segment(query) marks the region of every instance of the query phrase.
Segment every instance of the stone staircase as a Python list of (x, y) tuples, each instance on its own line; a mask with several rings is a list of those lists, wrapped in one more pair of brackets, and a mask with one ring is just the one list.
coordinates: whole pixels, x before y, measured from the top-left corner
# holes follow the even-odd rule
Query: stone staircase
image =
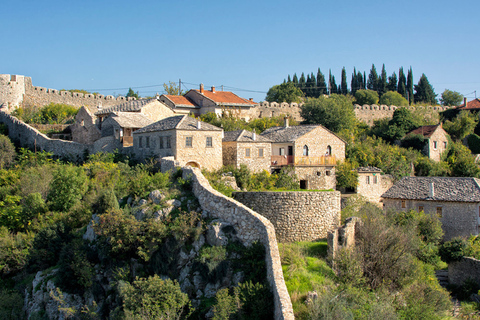
[(436, 276), (440, 285), (445, 288), (447, 287), (449, 283), (448, 276), (448, 270), (438, 270), (434, 273), (436, 273)]

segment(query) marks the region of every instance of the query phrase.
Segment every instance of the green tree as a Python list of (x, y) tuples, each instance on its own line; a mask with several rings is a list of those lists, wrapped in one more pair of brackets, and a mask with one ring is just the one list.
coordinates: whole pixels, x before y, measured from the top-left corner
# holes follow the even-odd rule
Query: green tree
[(394, 91), (389, 91), (385, 93), (380, 97), (379, 103), (383, 105), (386, 105), (391, 106), (389, 105), (398, 106), (408, 106), (408, 101), (399, 94), (398, 92)]
[(387, 90), (387, 75), (385, 67), (385, 64), (383, 64), (381, 74), (378, 79), (378, 89), (377, 89), (379, 96), (383, 95)]
[(387, 88), (388, 91), (392, 91), (397, 92), (397, 82), (398, 82), (396, 73), (394, 71), (391, 76), (388, 77), (388, 81)]
[(413, 85), (413, 72), (411, 66), (410, 68), (407, 75), (406, 89), (409, 103), (411, 106), (414, 102)]
[(302, 73), (299, 79), (298, 88), (304, 92), (305, 95), (306, 83), (306, 78), (303, 72)]
[(329, 94), (335, 94), (339, 91), (338, 90), (336, 83), (335, 78), (331, 73), (331, 71), (329, 71)]
[(351, 81), (351, 91), (352, 95), (355, 95), (355, 92), (359, 89), (358, 87), (359, 85), (356, 70), (355, 66), (352, 74)]
[(476, 126), (478, 122), (478, 118), (473, 114), (463, 109), (452, 121), (448, 120), (444, 123), (443, 127), (446, 132), (456, 141), (461, 141), (467, 136), (473, 133)]
[(344, 95), (348, 94), (347, 80), (345, 67), (343, 67), (342, 70), (341, 78), (340, 93)]
[(399, 70), (399, 76), (398, 81), (397, 92), (401, 95), (406, 99), (408, 99), (408, 97), (406, 87), (406, 78), (403, 69), (403, 67), (402, 66)]
[(135, 93), (132, 88), (129, 88), (128, 93), (126, 95), (127, 99), (129, 97), (133, 97), (137, 99), (139, 99), (139, 96), (138, 91)]
[(317, 92), (315, 96), (316, 97), (327, 94), (327, 85), (325, 79), (325, 77), (321, 71), (320, 68), (318, 68), (316, 80), (317, 82), (316, 84), (317, 88)]
[(379, 82), (378, 78), (379, 78), (375, 67), (373, 63), (369, 74), (367, 82), (367, 89), (375, 91), (379, 92), (378, 91), (378, 84)]
[(409, 132), (418, 126), (413, 115), (410, 110), (404, 107), (396, 109), (391, 120), (389, 122), (389, 131), (386, 133), (391, 141), (402, 139), (405, 135), (405, 134)]
[(336, 171), (336, 175), (337, 187), (344, 188), (356, 188), (358, 181), (358, 173), (355, 169), (355, 164), (347, 159), (345, 161), (337, 164)]
[(344, 129), (353, 129), (356, 122), (353, 107), (350, 101), (347, 97), (342, 95), (333, 94), (328, 97), (311, 98), (307, 100), (301, 110), (301, 114), (305, 124), (320, 124), (333, 131), (338, 132)]
[(87, 188), (87, 177), (83, 169), (81, 168), (70, 165), (60, 165), (54, 173), (54, 177), (51, 183), (49, 193), (47, 199), (51, 210), (62, 211), (67, 211), (82, 198)]
[(463, 100), (463, 95), (456, 91), (452, 91), (448, 89), (445, 89), (441, 96), (440, 102), (445, 106), (458, 106)]
[(0, 134), (0, 169), (2, 169), (11, 165), (14, 161), (16, 155), (15, 148), (13, 144), (7, 136)]
[(436, 98), (437, 94), (436, 95), (433, 88), (430, 84), (425, 74), (422, 74), (422, 75), (417, 85), (415, 85), (415, 93), (414, 98), (417, 103), (418, 103), (422, 102), (430, 104), (437, 104), (437, 102)]
[(364, 104), (370, 105), (378, 103), (379, 99), (378, 93), (376, 91), (370, 90), (365, 90), (361, 89), (356, 91), (355, 96), (356, 103), (360, 105), (366, 105)]
[(480, 177), (480, 170), (479, 166), (475, 162), (475, 157), (472, 155), (470, 150), (460, 142), (451, 143), (447, 155), (446, 160), (450, 167), (452, 176), (457, 177)]
[(296, 102), (301, 102), (304, 94), (299, 88), (295, 86), (295, 84), (291, 82), (287, 82), (279, 85), (275, 85), (268, 90), (265, 100), (271, 102), (276, 102), (280, 103), (285, 102), (289, 103)]
[(179, 85), (175, 82), (169, 81), (168, 85), (167, 83), (165, 83), (163, 84), (164, 90), (165, 91), (167, 95), (184, 95), (185, 92), (179, 88)]

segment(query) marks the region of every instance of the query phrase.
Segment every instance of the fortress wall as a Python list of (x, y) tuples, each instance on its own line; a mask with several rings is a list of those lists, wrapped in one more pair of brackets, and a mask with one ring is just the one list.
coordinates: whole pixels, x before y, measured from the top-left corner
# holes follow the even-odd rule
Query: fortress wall
[(275, 319), (284, 320), (294, 319), (294, 314), (289, 294), (284, 281), (277, 241), (272, 223), (262, 216), (244, 205), (232, 199), (225, 196), (212, 188), (206, 179), (198, 168), (183, 167), (183, 179), (191, 178), (193, 191), (199, 202), (201, 207), (211, 213), (211, 215), (227, 222), (231, 223), (237, 232), (238, 237), (246, 246), (257, 240), (265, 245), (266, 252), (265, 258), (267, 269), (267, 279), (271, 286), (274, 295)]

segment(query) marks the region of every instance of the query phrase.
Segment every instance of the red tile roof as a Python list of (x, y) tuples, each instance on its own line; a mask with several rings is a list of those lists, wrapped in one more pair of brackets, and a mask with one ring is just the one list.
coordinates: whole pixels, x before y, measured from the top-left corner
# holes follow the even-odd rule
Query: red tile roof
[(429, 138), (440, 125), (440, 124), (436, 125), (432, 125), (422, 126), (411, 131), (407, 134), (407, 136), (411, 134), (423, 134), (424, 137)]
[(457, 109), (463, 110), (480, 109), (480, 99), (478, 98), (467, 102), (467, 105), (463, 104), (457, 107)]
[[(257, 104), (256, 102), (246, 99), (242, 98), (238, 96), (232, 92), (226, 91), (217, 91), (213, 92), (210, 90), (204, 90), (203, 93), (204, 96), (218, 104), (240, 104), (249, 105), (253, 106)], [(198, 90), (192, 90), (199, 94), (203, 94)]]
[(171, 101), (176, 105), (180, 105), (195, 106), (195, 104), (187, 98), (183, 96), (175, 95), (163, 95)]

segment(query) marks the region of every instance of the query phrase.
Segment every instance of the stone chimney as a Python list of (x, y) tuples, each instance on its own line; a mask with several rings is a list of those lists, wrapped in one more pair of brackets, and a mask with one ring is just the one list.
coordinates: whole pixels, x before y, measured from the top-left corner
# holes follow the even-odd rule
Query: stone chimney
[(250, 99), (248, 100), (253, 102), (253, 98), (248, 98)]
[(252, 134), (252, 140), (255, 141), (256, 141), (256, 134), (255, 129)]
[(201, 129), (201, 121), (199, 120), (197, 120), (197, 127), (196, 125), (197, 129)]
[(468, 106), (467, 105), (467, 99), (468, 98), (464, 97), (464, 107)]
[(202, 93), (203, 95), (204, 91), (204, 87), (203, 83), (201, 84), (200, 85), (200, 93)]
[(211, 88), (211, 92), (214, 93), (215, 93), (215, 86), (212, 86)]
[(285, 128), (289, 127), (289, 121), (288, 117), (284, 117), (284, 126)]
[(434, 183), (432, 182), (430, 182), (429, 187), (429, 192), (428, 196), (429, 198), (433, 198), (435, 194), (434, 187)]

